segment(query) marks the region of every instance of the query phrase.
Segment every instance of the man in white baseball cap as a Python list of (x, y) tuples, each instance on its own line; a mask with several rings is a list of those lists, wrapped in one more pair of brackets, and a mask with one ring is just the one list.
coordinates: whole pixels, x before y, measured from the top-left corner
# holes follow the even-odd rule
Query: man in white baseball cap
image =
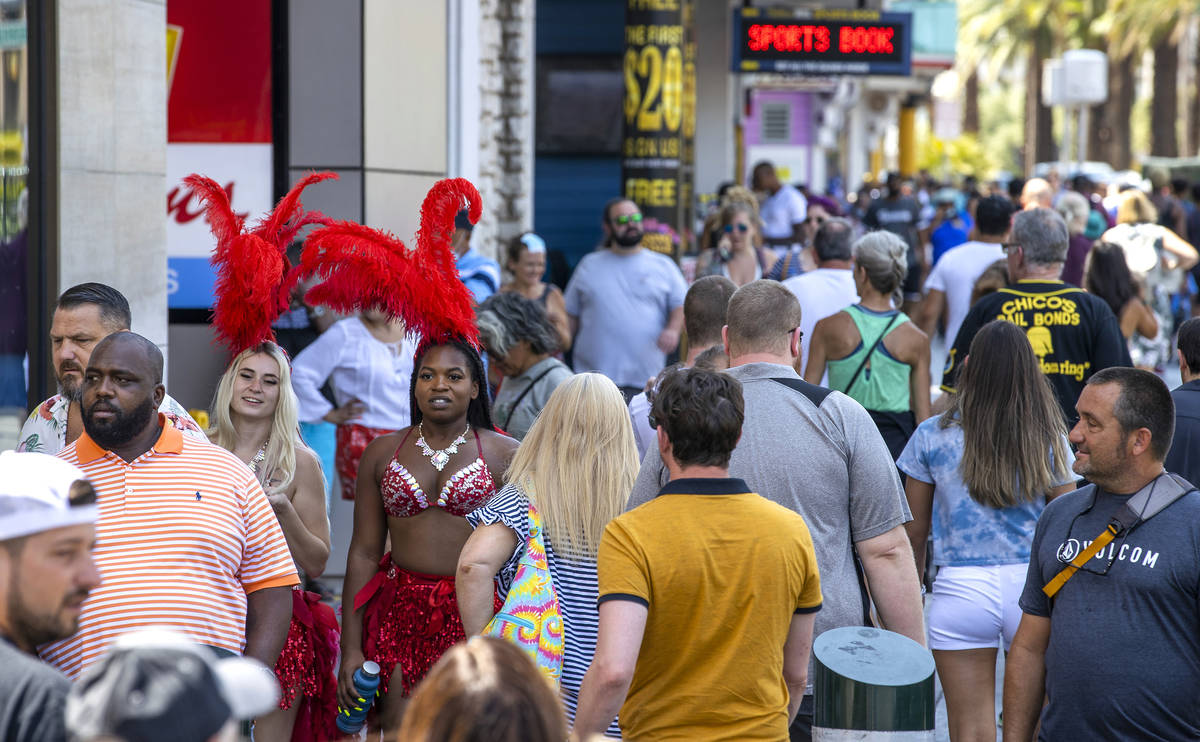
[(47, 742), (65, 739), (62, 709), (70, 684), (64, 676), (37, 658), (37, 646), (69, 637), (77, 631), (81, 608), (90, 591), (101, 582), (93, 557), (97, 511), (95, 490), (77, 467), (47, 454), (0, 452), (0, 738), (9, 742)]
[(98, 662), (86, 670), (67, 697), (65, 713), (67, 730), (76, 742), (160, 742), (230, 742), (237, 738), (237, 721), (247, 721), (275, 709), (281, 694), (273, 671), (257, 660), (232, 655), (221, 658), (211, 647), (201, 647), (182, 633), (153, 627), (120, 635)]

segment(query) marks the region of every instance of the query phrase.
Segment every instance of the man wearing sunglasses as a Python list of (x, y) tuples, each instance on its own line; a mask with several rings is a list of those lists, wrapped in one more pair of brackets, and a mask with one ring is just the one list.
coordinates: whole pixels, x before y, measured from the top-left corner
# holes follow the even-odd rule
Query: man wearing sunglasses
[(683, 323), (683, 305), (687, 286), (678, 268), (670, 258), (642, 247), (643, 218), (637, 205), (629, 199), (617, 198), (606, 204), (602, 219), (607, 248), (588, 254), (579, 262), (563, 294), (572, 336), (573, 365), (575, 372), (599, 372), (610, 378), (622, 391), (627, 401), (642, 390), (646, 382), (664, 367), (667, 354), (677, 348)]
[(1091, 484), (1049, 502), (1037, 524), (1025, 587), (1020, 600), (1023, 616), (1007, 659), (1004, 695), (1004, 740), (1031, 740), (1040, 717), (1040, 740), (1179, 740), (1200, 738), (1200, 630), (1200, 494), (1189, 482), (1165, 473), (1163, 463), (1173, 437), (1174, 405), (1166, 385), (1151, 372), (1116, 366), (1092, 375), (1076, 403), (1080, 419), (1069, 435), (1077, 451), (1073, 469)]

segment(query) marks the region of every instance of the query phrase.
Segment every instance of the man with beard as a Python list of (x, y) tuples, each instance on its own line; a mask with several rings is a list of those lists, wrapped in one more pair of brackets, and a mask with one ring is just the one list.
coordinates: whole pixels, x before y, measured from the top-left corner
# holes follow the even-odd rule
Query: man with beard
[(42, 648), (42, 656), (73, 679), (101, 657), (108, 644), (119, 634), (153, 625), (171, 626), (223, 655), (244, 654), (273, 667), (287, 635), (291, 613), (291, 587), (299, 581), (282, 532), (268, 500), (253, 473), (232, 454), (207, 442), (184, 437), (158, 410), (163, 400), (162, 354), (152, 342), (130, 331), (108, 335), (94, 347), (83, 380), (82, 410), (84, 433), (58, 455), (83, 470), (99, 494), (96, 561), (106, 580), (84, 604), (79, 631), (74, 637)]
[(564, 294), (570, 328), (573, 336), (573, 365), (576, 372), (599, 372), (610, 378), (622, 391), (627, 401), (642, 390), (648, 379), (656, 375), (665, 365), (666, 355), (677, 348), (683, 323), (683, 306), (687, 286), (678, 268), (671, 259), (642, 247), (642, 215), (637, 205), (628, 199), (618, 198), (607, 203), (602, 218), (608, 248), (586, 255), (577, 266)]
[(96, 493), (79, 469), (50, 455), (9, 452), (0, 453), (0, 679), (0, 738), (8, 742), (58, 742), (66, 737), (62, 709), (71, 684), (63, 675), (36, 659), (37, 645), (69, 637), (77, 630), (82, 602), (101, 580), (92, 556), (95, 543)]
[(1069, 435), (1077, 451), (1073, 470), (1091, 483), (1048, 503), (1037, 524), (1025, 586), (1019, 602), (1023, 615), (1006, 661), (1003, 730), (1005, 740), (1032, 740), (1040, 719), (1040, 739), (1177, 740), (1200, 738), (1200, 705), (1195, 700), (1200, 681), (1200, 535), (1200, 492), (1185, 480), (1164, 472), (1163, 462), (1173, 438), (1174, 406), (1166, 384), (1151, 372), (1117, 366), (1096, 372), (1087, 382), (1076, 404), (1080, 419)]
[[(85, 283), (70, 288), (59, 297), (53, 316), (51, 329), (52, 357), (59, 393), (39, 404), (28, 417), (20, 432), (18, 451), (56, 454), (79, 437), (83, 430), (80, 406), (83, 374), (94, 346), (108, 334), (130, 330), (131, 315), (127, 299), (117, 290), (100, 283)], [(204, 433), (183, 407), (171, 397), (165, 395), (160, 410), (171, 425), (190, 437), (205, 440)]]

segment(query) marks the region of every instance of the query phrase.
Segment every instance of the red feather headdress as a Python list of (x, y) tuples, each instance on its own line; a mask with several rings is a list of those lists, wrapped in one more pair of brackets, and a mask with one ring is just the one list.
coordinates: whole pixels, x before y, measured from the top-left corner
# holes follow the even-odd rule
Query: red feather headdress
[(303, 211), (299, 195), (309, 185), (338, 176), (333, 173), (312, 173), (301, 180), (283, 197), (273, 211), (265, 215), (253, 229), (247, 230), (243, 219), (233, 212), (227, 191), (211, 179), (195, 173), (183, 179), (200, 197), (217, 243), (211, 261), (217, 273), (214, 289), (213, 324), (219, 341), (227, 345), (233, 355), (275, 337), (271, 325), (289, 306), (289, 296), (299, 277), (299, 271), (292, 268), (286, 254), (288, 246), (303, 227), (312, 224), (328, 224), (329, 220), (320, 213)]
[(343, 314), (374, 308), (402, 320), (408, 329), (420, 335), (422, 346), (458, 337), (478, 348), (478, 336), (470, 292), (459, 278), (451, 243), (455, 215), (466, 205), (473, 224), (481, 216), (481, 200), (477, 190), (467, 179), (457, 178), (437, 182), (423, 200), (416, 250), (410, 250), (398, 239), (389, 233), (347, 221), (336, 221), (312, 231), (307, 237), (298, 272), (303, 281), (316, 276), (322, 279), (305, 294), (309, 303), (325, 305)]

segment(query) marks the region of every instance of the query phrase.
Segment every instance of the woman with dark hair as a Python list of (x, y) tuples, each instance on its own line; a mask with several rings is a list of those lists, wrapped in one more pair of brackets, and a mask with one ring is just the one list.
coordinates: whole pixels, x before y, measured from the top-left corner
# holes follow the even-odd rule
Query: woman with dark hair
[[(427, 344), (417, 351), (410, 388), (412, 426), (374, 440), (364, 452), (357, 484), (353, 535), (349, 549), (343, 595), (355, 597), (343, 614), (342, 656), (338, 694), (343, 709), (357, 704), (352, 675), (365, 659), (381, 666), (380, 722), (386, 734), (398, 729), (405, 699), (447, 648), (465, 637), (455, 598), (454, 577), (460, 550), (472, 532), (465, 516), (492, 498), (518, 443), (495, 431), (486, 395), (484, 370), (478, 352), (464, 340), (453, 339)], [(383, 553), (389, 535), (393, 551)]]
[(490, 368), (503, 376), (493, 406), (497, 426), (515, 439), (522, 440), (555, 388), (572, 375), (572, 371), (552, 354), (558, 346), (555, 333), (541, 305), (515, 292), (496, 294), (479, 306), (477, 322), (481, 341), (488, 354)]
[(1122, 333), (1128, 344), (1136, 333), (1149, 340), (1155, 339), (1159, 332), (1159, 322), (1154, 312), (1143, 299), (1143, 287), (1138, 284), (1128, 267), (1126, 253), (1122, 247), (1108, 242), (1100, 242), (1090, 251), (1082, 288), (1105, 301), (1118, 319)]
[(525, 232), (515, 237), (508, 243), (506, 268), (514, 279), (500, 287), (500, 293), (511, 292), (537, 302), (544, 308), (546, 316), (557, 336), (555, 351), (565, 351), (571, 347), (571, 337), (563, 294), (559, 288), (542, 280), (546, 270), (547, 248), (545, 241), (534, 232)]
[(919, 571), (924, 572), (927, 540), (933, 531), (933, 563), (938, 570), (928, 608), (929, 642), (945, 694), (951, 741), (996, 740), (995, 669), (997, 646), (1009, 647), (1022, 613), (1017, 602), (1024, 584), (1034, 529), (1047, 500), (1074, 488), (1072, 457), (1060, 408), (1024, 330), (1004, 320), (986, 324), (973, 340), (949, 410), (920, 424), (896, 464), (907, 476), (906, 493), (914, 519), (906, 525)]
[(567, 724), (552, 689), (529, 658), (516, 646), (500, 639), (477, 636), (450, 649), (431, 671), (414, 695), (397, 739), (407, 742), (561, 742), (567, 738)]

